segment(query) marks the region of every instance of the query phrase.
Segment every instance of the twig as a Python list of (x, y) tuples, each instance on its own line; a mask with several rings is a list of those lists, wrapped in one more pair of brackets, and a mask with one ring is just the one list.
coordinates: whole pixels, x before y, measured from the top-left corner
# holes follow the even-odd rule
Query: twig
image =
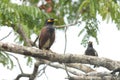
[(37, 73), (41, 73), (39, 72), (43, 71), (38, 77), (42, 76), (43, 74), (43, 72), (48, 80), (47, 74), (46, 76), (45, 70), (47, 67), (47, 65), (46, 65)]
[(71, 26), (75, 25), (79, 23), (81, 23), (81, 21), (74, 21), (76, 22), (66, 25), (60, 25), (55, 27), (58, 28), (63, 28), (67, 27), (67, 28)]
[(1, 41), (8, 37), (12, 32), (12, 29), (6, 36), (1, 39), (0, 40)]
[(15, 58), (16, 59), (21, 72), (23, 75), (23, 71), (19, 61), (17, 57), (11, 54), (7, 53), (9, 55)]
[[(65, 45), (64, 50), (64, 54), (65, 56), (67, 45), (67, 27), (65, 27)], [(67, 72), (68, 77), (70, 77), (69, 73), (68, 72), (66, 64), (64, 63), (66, 74)]]
[(48, 77), (44, 69), (44, 73), (47, 79), (48, 80)]
[(30, 75), (31, 74), (26, 74), (22, 73), (24, 74), (19, 74), (16, 78), (15, 80), (19, 80), (21, 77), (28, 77), (29, 79)]
[(32, 46), (36, 46), (36, 43), (39, 37), (38, 35), (37, 37), (33, 43)]
[[(44, 60), (44, 63), (48, 65), (57, 69), (60, 68), (65, 70), (65, 65), (63, 64), (64, 65), (60, 64), (56, 64), (49, 62), (51, 61)], [(68, 67), (67, 66), (67, 71), (74, 75), (80, 75), (80, 73), (74, 70), (76, 69)], [(78, 71), (79, 71), (79, 70), (78, 69)]]
[(65, 29), (65, 33), (64, 31), (65, 35), (64, 33), (65, 39), (65, 44), (64, 51), (64, 55), (66, 53), (67, 43), (67, 27), (63, 28)]
[[(38, 71), (38, 75), (42, 70), (43, 71), (46, 69), (47, 65), (45, 65), (42, 69)], [(40, 77), (41, 75), (41, 74), (37, 76)]]

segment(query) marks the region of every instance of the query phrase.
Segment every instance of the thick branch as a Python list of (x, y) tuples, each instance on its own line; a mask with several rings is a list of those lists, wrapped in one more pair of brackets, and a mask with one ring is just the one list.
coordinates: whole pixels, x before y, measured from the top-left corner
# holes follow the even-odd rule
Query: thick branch
[(67, 66), (78, 69), (79, 70), (81, 70), (86, 73), (96, 71), (91, 68), (80, 63), (70, 63), (65, 65)]
[(110, 72), (89, 72), (91, 73), (80, 75), (82, 76), (72, 76), (71, 75), (70, 80), (120, 80), (120, 77), (118, 77), (115, 75), (110, 74)]
[(14, 44), (6, 43), (4, 43), (0, 42), (0, 50), (5, 51), (11, 52), (23, 55), (35, 57), (48, 60), (53, 62), (68, 63), (81, 63), (90, 64), (94, 65), (101, 66), (108, 68), (110, 70), (116, 69), (116, 68), (120, 67), (120, 62), (111, 60), (106, 58), (101, 58), (89, 56), (84, 55), (70, 54), (64, 54), (66, 55), (56, 53), (46, 52), (43, 51), (36, 48), (22, 46)]
[[(26, 42), (27, 46), (31, 46), (31, 42), (30, 41), (27, 37), (27, 35), (23, 29), (20, 23), (19, 25), (18, 23), (17, 27), (17, 31), (21, 37), (22, 37), (25, 42)], [(12, 26), (15, 31), (15, 27), (17, 26), (13, 25)]]
[(120, 78), (117, 78), (113, 76), (106, 76), (102, 77), (90, 76), (82, 76), (74, 77), (76, 76), (72, 77), (74, 76), (70, 77), (70, 80), (120, 80)]
[(18, 80), (22, 77), (28, 77), (29, 79), (30, 75), (31, 74), (19, 74), (15, 80)]

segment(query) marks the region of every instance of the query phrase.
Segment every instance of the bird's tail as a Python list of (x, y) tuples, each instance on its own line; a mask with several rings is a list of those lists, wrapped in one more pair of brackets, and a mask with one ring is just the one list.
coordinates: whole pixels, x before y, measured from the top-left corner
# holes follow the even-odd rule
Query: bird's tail
[(95, 68), (98, 66), (94, 65), (94, 69)]

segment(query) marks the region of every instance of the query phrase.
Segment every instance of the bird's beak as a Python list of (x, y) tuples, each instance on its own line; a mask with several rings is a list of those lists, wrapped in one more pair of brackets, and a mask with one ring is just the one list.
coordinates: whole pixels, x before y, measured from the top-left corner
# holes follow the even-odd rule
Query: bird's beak
[(54, 19), (55, 22), (59, 20), (58, 19)]
[(50, 18), (47, 22), (51, 22)]

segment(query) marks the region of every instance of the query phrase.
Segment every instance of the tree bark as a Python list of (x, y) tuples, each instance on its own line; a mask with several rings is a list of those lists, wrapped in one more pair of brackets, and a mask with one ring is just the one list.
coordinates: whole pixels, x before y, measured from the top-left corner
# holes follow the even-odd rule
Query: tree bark
[(90, 64), (104, 67), (110, 70), (113, 70), (119, 67), (120, 67), (120, 62), (118, 61), (114, 61), (110, 59), (105, 58), (101, 58), (90, 56), (83, 55), (73, 54), (65, 54), (65, 55), (63, 54), (53, 53), (49, 51), (43, 51), (39, 49), (30, 47), (23, 46), (14, 44), (0, 42), (0, 50), (5, 51), (6, 51), (18, 54), (29, 56), (38, 58), (43, 59), (44, 59), (48, 60), (52, 62), (67, 63), (79, 63)]

